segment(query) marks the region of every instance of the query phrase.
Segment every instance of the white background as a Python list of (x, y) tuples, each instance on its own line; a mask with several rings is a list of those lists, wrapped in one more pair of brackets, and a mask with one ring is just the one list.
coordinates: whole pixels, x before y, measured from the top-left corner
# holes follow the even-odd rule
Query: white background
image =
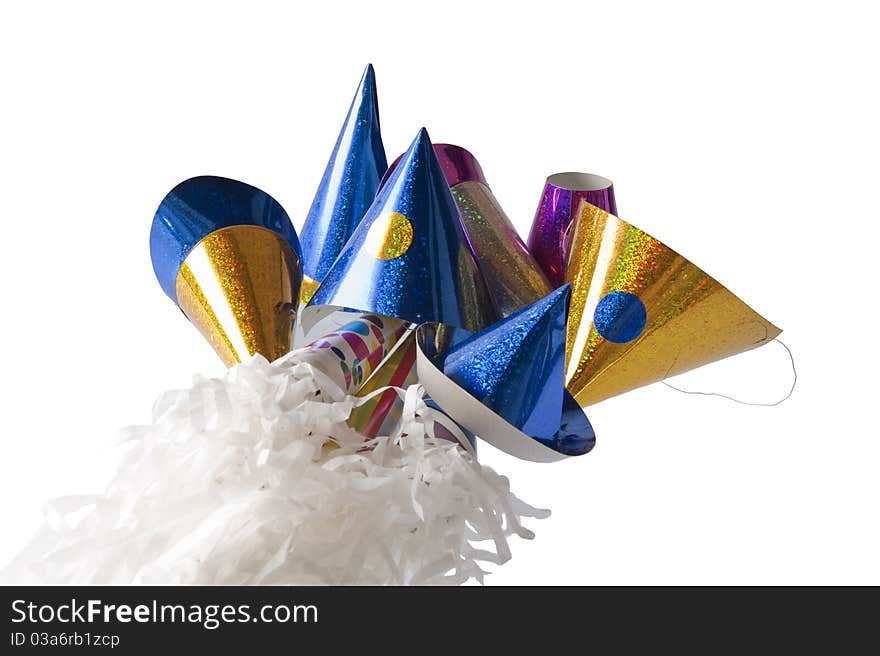
[[(217, 174), (249, 181), (277, 197), (300, 227), (365, 63), (376, 65), (384, 139), (390, 161), (425, 124), (434, 141), (462, 144), (478, 156), (500, 203), (526, 234), (546, 175), (560, 170), (591, 171), (614, 180), (621, 215), (690, 257), (777, 325), (797, 358), (800, 384), (791, 400), (776, 408), (751, 407), (650, 386), (589, 409), (600, 440), (592, 455), (555, 465), (529, 465), (484, 448), (483, 460), (510, 476), (522, 498), (555, 511), (550, 519), (532, 523), (538, 538), (513, 544), (514, 559), (488, 579), (494, 584), (733, 584), (880, 583), (880, 433), (877, 429), (878, 104), (876, 19), (863, 3), (737, 2), (722, 8), (712, 3), (484, 3), (446, 1), (430, 3), (144, 3), (136, 10), (117, 3), (23, 3), (0, 10), (0, 249), (0, 339), (3, 349), (0, 473), (0, 558), (5, 564), (37, 526), (44, 498), (100, 490), (108, 474), (107, 448), (119, 426), (147, 422), (152, 401), (163, 389), (187, 385), (192, 373), (221, 374), (222, 364), (158, 288), (148, 257), (148, 228), (159, 199), (179, 181), (197, 174)], [(678, 384), (764, 402), (784, 395), (791, 376), (785, 351), (777, 344), (679, 378)]]

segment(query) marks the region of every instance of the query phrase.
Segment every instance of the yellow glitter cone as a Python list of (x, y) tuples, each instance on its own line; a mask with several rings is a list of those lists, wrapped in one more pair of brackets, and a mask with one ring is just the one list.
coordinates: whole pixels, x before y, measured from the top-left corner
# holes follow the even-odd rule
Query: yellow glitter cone
[(256, 353), (260, 353), (271, 362), (289, 352), (297, 302), (299, 268), (298, 259), (288, 243), (274, 232), (256, 226), (234, 226), (219, 230), (206, 237), (189, 253), (179, 271), (176, 283), (177, 301), (184, 313), (208, 341), (227, 366), (231, 366)]
[(578, 211), (564, 278), (573, 285), (567, 331), (566, 358), (566, 387), (582, 407), (750, 349), (772, 341), (782, 331), (758, 314), (712, 277), (658, 240), (615, 216), (587, 203), (582, 203)]

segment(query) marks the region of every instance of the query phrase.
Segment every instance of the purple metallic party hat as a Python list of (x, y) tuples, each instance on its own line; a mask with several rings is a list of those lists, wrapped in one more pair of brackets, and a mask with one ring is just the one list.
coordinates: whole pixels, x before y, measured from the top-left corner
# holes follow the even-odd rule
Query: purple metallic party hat
[(565, 172), (548, 176), (528, 239), (528, 247), (554, 288), (564, 282), (567, 242), (570, 238), (570, 228), (578, 210), (581, 200), (616, 215), (616, 205), (612, 181), (594, 174), (574, 172)]
[(301, 237), (304, 252), (303, 265), (303, 301), (307, 302), (328, 271), (373, 201), (379, 182), (388, 167), (380, 131), (375, 75), (372, 65), (367, 65), (337, 140), (303, 227)]

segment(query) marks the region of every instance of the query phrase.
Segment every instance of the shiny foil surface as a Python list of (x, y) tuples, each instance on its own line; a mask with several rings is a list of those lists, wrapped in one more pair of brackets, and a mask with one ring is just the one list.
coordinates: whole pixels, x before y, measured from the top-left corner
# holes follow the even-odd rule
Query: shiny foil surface
[[(416, 358), (415, 331), (409, 331), (401, 340), (397, 347), (385, 360), (361, 388), (356, 396), (365, 397), (384, 387), (406, 387), (417, 382), (415, 363)], [(396, 391), (389, 389), (368, 400), (363, 404), (353, 409), (348, 420), (349, 425), (367, 437), (372, 438), (379, 434), (391, 434), (395, 425), (400, 420), (403, 405)]]
[(551, 290), (550, 284), (489, 188), (480, 182), (464, 181), (450, 188), (486, 282), (502, 316), (507, 316), (547, 295)]
[[(416, 363), (416, 334), (413, 325), (411, 330), (401, 339), (396, 349), (392, 351), (358, 392), (357, 396), (363, 398), (385, 387), (405, 388), (418, 382)], [(395, 389), (387, 389), (353, 409), (347, 423), (353, 428), (369, 438), (379, 435), (392, 435), (397, 428), (402, 416), (403, 402)], [(426, 424), (427, 435), (453, 442), (459, 441), (455, 434), (459, 433), (465, 437), (476, 454), (476, 437), (465, 428), (453, 421), (429, 396), (424, 396), (425, 404), (434, 411), (433, 420)]]
[(538, 207), (527, 242), (529, 251), (541, 267), (553, 288), (563, 284), (565, 277), (564, 272), (567, 244), (570, 240), (569, 230), (578, 210), (580, 202), (584, 201), (616, 215), (616, 204), (611, 181), (596, 175), (586, 173), (568, 172), (548, 176)]
[(266, 192), (239, 181), (215, 176), (202, 176), (189, 179), (179, 184), (166, 195), (156, 211), (150, 234), (150, 252), (155, 273), (163, 290), (173, 300), (177, 301), (175, 290), (180, 267), (192, 249), (204, 238), (220, 228), (238, 225), (259, 226), (275, 232), (285, 240), (301, 262), (302, 254), (300, 244), (289, 217), (279, 203)]
[[(476, 259), (501, 316), (506, 316), (544, 296), (552, 290), (540, 267), (530, 253), (490, 189), (479, 162), (468, 150), (454, 144), (434, 144), (433, 148), (457, 207)], [(392, 163), (382, 182), (380, 189), (396, 169), (403, 155)]]
[(310, 301), (310, 306), (335, 306), (392, 317), (415, 323), (438, 321), (478, 331), (498, 319), (498, 314), (472, 252), (452, 197), (426, 131), (422, 129), (401, 162), (377, 196), (371, 207)]
[(239, 225), (222, 228), (207, 235), (192, 248), (180, 267), (175, 281), (175, 296), (180, 308), (207, 340), (227, 366), (232, 366), (257, 352), (271, 361), (289, 353), (300, 290), (301, 273), (299, 258), (287, 241), (274, 231), (250, 225)]
[[(595, 435), (587, 418), (566, 391), (564, 385), (566, 320), (571, 288), (565, 285), (536, 302), (476, 334), (471, 334), (445, 326), (427, 327), (420, 329), (423, 350), (442, 370), (447, 377), (513, 427), (554, 450), (567, 455), (578, 455), (588, 452), (595, 444)], [(453, 419), (467, 427), (468, 416), (457, 417), (450, 408), (444, 408)]]
[(758, 314), (708, 274), (650, 235), (598, 207), (581, 202), (574, 227), (569, 259), (566, 265), (566, 279), (573, 287), (567, 330), (566, 387), (582, 407), (610, 397), (767, 343), (780, 334), (780, 330)]
[[(382, 176), (388, 167), (381, 137), (374, 68), (370, 64), (364, 72), (301, 232), (304, 274), (316, 285), (322, 281), (371, 204)], [(305, 285), (303, 302), (307, 302), (314, 292), (313, 285)]]
[(407, 333), (408, 324), (402, 321), (369, 313), (350, 316), (345, 324), (321, 337), (302, 349), (297, 350), (297, 360), (311, 365), (332, 379), (343, 392), (353, 394), (360, 389), (398, 342)]
[(301, 287), (300, 300), (301, 303), (306, 304), (310, 301), (312, 297), (320, 285), (320, 283), (306, 275), (303, 275), (303, 279)]

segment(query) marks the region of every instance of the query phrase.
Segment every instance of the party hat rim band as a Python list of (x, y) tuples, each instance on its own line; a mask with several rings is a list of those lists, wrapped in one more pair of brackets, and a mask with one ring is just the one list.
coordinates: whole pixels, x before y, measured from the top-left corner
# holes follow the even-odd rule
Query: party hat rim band
[[(751, 304), (747, 303), (727, 285), (722, 283), (719, 279), (697, 264), (690, 258), (685, 256), (679, 251), (671, 247), (664, 241), (631, 222), (586, 201), (581, 199), (575, 218), (571, 225), (571, 230), (573, 234), (579, 219), (585, 211), (604, 213), (628, 227), (637, 230), (645, 235), (701, 271), (708, 277), (746, 306), (761, 317), (769, 326), (777, 331), (776, 337), (784, 331), (767, 318), (763, 314), (754, 309)], [(768, 338), (756, 344), (761, 345), (773, 340)], [(651, 333), (647, 332), (639, 336), (636, 341), (640, 340), (646, 335)], [(572, 257), (574, 253), (569, 253), (568, 258)]]
[(565, 190), (573, 192), (591, 192), (606, 190), (614, 184), (611, 180), (600, 175), (586, 172), (568, 171), (551, 174), (547, 177), (546, 183)]
[[(550, 463), (584, 455), (591, 449), (579, 454), (565, 454), (550, 447), (512, 425), (448, 377), (424, 351), (423, 346), (427, 338), (426, 332), (442, 325), (438, 322), (425, 322), (416, 329), (417, 370), (420, 383), (435, 402), (454, 420), (472, 432), (482, 440), (504, 452), (524, 460), (533, 462)], [(460, 416), (468, 417), (466, 421), (461, 421)], [(568, 392), (564, 391), (565, 396), (571, 396)]]

